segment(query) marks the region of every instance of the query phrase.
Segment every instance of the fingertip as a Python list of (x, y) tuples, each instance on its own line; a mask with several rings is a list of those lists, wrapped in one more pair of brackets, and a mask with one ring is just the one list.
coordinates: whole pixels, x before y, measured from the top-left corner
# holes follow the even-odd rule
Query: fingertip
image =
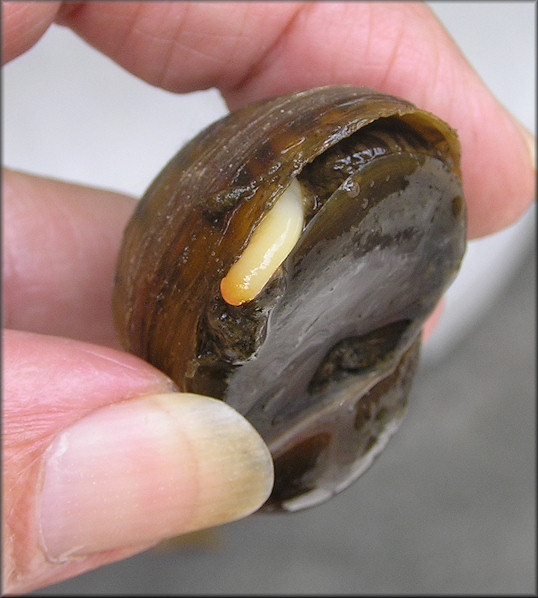
[[(468, 208), (468, 238), (479, 238), (499, 231), (517, 222), (526, 212), (536, 197), (536, 157), (534, 136), (524, 128), (522, 124), (491, 96), (483, 101), (483, 118), (476, 116), (466, 129), (461, 130), (462, 144), (462, 166), (463, 186)], [(488, 110), (488, 98), (493, 106)]]
[(424, 325), (422, 333), (423, 335), (423, 342), (426, 343), (431, 337), (441, 318), (443, 312), (444, 306), (444, 300), (442, 299), (437, 305), (432, 313), (426, 321)]
[(47, 30), (53, 21), (60, 7), (61, 2), (2, 2), (2, 60), (4, 64), (15, 58), (33, 46)]

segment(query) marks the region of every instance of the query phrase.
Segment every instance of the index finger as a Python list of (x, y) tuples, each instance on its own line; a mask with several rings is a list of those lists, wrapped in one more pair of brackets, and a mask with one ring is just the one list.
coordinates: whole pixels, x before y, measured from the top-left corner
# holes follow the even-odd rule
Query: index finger
[(65, 22), (91, 43), (128, 69), (151, 82), (173, 91), (185, 91), (212, 86), (220, 88), (232, 109), (261, 97), (319, 85), (346, 83), (369, 86), (404, 98), (440, 116), (458, 131), (462, 146), (463, 185), (468, 204), (469, 234), (473, 237), (494, 232), (517, 220), (534, 198), (534, 174), (529, 149), (534, 143), (487, 89), (428, 7), (424, 4), (404, 3), (219, 3), (205, 3), (125, 6), (112, 3), (98, 8), (92, 2), (65, 16)]
[(534, 198), (534, 167), (530, 152), (535, 143), (490, 93), (426, 5), (409, 3), (242, 3), (103, 3), (94, 2), (68, 5), (57, 19), (130, 71), (151, 83), (176, 92), (185, 92), (213, 86), (220, 88), (232, 109), (260, 97), (321, 85), (344, 83), (369, 86), (404, 98), (440, 116), (458, 131), (462, 145), (462, 166), (464, 190), (468, 205), (470, 237), (492, 233), (517, 220)]

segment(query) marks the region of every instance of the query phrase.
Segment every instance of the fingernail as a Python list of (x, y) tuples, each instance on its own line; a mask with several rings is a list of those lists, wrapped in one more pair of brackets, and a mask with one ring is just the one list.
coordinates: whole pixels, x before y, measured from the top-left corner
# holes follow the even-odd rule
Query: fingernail
[(248, 515), (262, 505), (270, 493), (273, 480), (273, 466), (269, 451), (256, 431), (244, 418), (222, 401), (192, 394), (169, 393), (125, 401), (99, 409), (62, 432), (47, 450), (42, 475), (42, 491), (38, 518), (43, 551), (50, 560), (64, 560), (106, 550), (153, 542), (187, 532), (217, 525)]

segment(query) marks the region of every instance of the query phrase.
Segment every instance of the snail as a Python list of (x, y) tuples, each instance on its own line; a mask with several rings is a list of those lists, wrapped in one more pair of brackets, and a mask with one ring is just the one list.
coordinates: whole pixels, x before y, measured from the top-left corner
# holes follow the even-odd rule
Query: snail
[(224, 400), (245, 416), (265, 439), (274, 459), (275, 485), (262, 511), (295, 511), (321, 503), (350, 485), (368, 468), (402, 422), (419, 356), (422, 326), (457, 273), (466, 247), (466, 209), (462, 191), (457, 134), (444, 121), (404, 100), (366, 88), (343, 85), (323, 87), (262, 100), (225, 116), (202, 131), (174, 156), (146, 190), (125, 230), (116, 270), (113, 310), (122, 345), (169, 375), (181, 391), (198, 393)]

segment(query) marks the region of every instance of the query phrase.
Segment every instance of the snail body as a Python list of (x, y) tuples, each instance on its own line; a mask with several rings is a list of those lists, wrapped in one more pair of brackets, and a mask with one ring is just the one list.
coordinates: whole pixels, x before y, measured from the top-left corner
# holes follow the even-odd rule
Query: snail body
[(125, 231), (115, 280), (114, 314), (123, 345), (169, 375), (181, 390), (208, 395), (227, 401), (250, 420), (267, 442), (275, 462), (275, 487), (263, 509), (292, 511), (320, 503), (349, 485), (372, 463), (401, 422), (418, 359), (421, 327), (457, 272), (465, 250), (466, 220), (459, 167), (459, 145), (455, 132), (443, 121), (403, 100), (364, 88), (330, 86), (261, 101), (228, 115), (202, 131), (168, 163), (146, 191)]

